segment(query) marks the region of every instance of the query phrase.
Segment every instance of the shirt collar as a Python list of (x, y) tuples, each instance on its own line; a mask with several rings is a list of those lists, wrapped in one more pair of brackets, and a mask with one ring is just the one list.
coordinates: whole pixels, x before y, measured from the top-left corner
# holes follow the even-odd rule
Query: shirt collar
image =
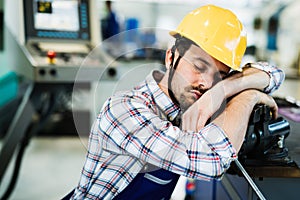
[(173, 121), (180, 111), (180, 108), (172, 102), (172, 101), (161, 89), (158, 85), (158, 83), (162, 78), (164, 76), (164, 72), (157, 70), (153, 70), (146, 78), (145, 82), (148, 87), (148, 88), (153, 96), (153, 98), (156, 104), (161, 111), (164, 112), (167, 117), (170, 121)]

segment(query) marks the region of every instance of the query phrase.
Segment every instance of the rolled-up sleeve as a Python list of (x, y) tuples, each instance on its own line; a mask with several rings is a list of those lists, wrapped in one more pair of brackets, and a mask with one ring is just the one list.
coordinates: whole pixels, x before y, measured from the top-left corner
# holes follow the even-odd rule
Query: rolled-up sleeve
[(264, 71), (270, 76), (270, 80), (269, 84), (264, 90), (265, 93), (270, 94), (277, 90), (283, 82), (285, 78), (285, 75), (283, 71), (278, 67), (270, 64), (266, 62), (257, 62), (255, 63), (250, 63), (251, 67), (253, 67)]
[(194, 134), (194, 137), (197, 137), (197, 139), (193, 138), (191, 143), (193, 146), (188, 147), (193, 151), (188, 151), (188, 155), (190, 159), (192, 166), (189, 168), (200, 173), (197, 175), (203, 179), (212, 179), (210, 178), (218, 179), (222, 178), (222, 176), (230, 166), (230, 164), (233, 160), (237, 158), (237, 151), (233, 147), (228, 138), (222, 129), (214, 123), (210, 123), (200, 130), (199, 134)]
[(235, 149), (233, 147), (228, 138), (220, 127), (212, 123), (210, 125), (204, 128), (201, 132), (202, 136), (207, 143), (211, 150), (218, 154), (224, 169), (230, 168), (230, 164), (233, 159), (237, 158), (237, 153)]

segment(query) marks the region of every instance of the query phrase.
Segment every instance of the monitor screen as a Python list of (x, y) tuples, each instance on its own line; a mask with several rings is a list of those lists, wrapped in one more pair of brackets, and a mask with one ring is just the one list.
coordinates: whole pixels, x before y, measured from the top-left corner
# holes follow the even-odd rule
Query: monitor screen
[(41, 38), (50, 39), (58, 39), (89, 40), (90, 38), (89, 20), (88, 13), (88, 0), (31, 0), (32, 4), (28, 3), (24, 0), (27, 4), (24, 5), (26, 33), (26, 38), (29, 39), (43, 39)]
[(76, 0), (72, 0), (56, 1), (50, 2), (38, 1), (36, 0), (34, 8), (34, 28), (37, 29), (43, 30), (74, 31), (78, 31), (79, 29), (78, 3)]

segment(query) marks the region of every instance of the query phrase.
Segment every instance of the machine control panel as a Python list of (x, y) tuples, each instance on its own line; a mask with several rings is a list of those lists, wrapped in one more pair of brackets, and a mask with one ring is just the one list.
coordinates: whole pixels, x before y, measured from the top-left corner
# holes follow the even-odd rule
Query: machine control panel
[[(22, 18), (19, 22), (24, 24), (24, 30), (16, 33), (24, 36), (24, 40), (16, 41), (22, 55), (22, 59), (19, 58), (16, 71), (22, 75), (37, 82), (53, 82), (96, 81), (106, 79), (112, 80), (116, 79), (118, 74), (115, 64), (107, 54), (103, 51), (95, 49), (99, 42), (100, 38), (100, 25), (95, 4), (95, 0), (53, 0), (49, 1), (33, 0), (18, 1), (23, 8)], [(115, 66), (110, 66), (112, 62)]]
[(87, 81), (108, 80), (113, 80), (117, 79), (118, 75), (117, 70), (116, 63), (108, 65), (108, 63), (112, 63), (110, 57), (100, 50), (91, 49), (88, 45), (82, 44), (73, 44), (69, 43), (65, 44), (63, 43), (59, 44), (53, 43), (36, 42), (32, 43), (27, 43), (25, 50), (28, 51), (27, 56), (28, 56), (34, 71), (34, 79), (39, 82), (50, 82), (73, 81)]

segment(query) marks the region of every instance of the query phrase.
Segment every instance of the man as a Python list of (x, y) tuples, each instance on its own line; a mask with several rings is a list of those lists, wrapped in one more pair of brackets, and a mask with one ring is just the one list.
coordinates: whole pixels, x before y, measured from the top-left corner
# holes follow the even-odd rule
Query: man
[(76, 199), (169, 199), (180, 175), (196, 179), (208, 180), (221, 178), (237, 155), (244, 139), (249, 117), (255, 104), (264, 103), (272, 108), (273, 116), (277, 117), (277, 106), (273, 99), (267, 94), (277, 89), (284, 79), (284, 75), (282, 71), (265, 63), (247, 64), (243, 69), (239, 68), (246, 46), (246, 37), (241, 23), (232, 12), (212, 5), (207, 5), (194, 10), (185, 17), (179, 25), (176, 31), (170, 33), (176, 40), (175, 45), (166, 51), (165, 63), (167, 68), (166, 73), (154, 71), (147, 77), (145, 81), (130, 91), (120, 92), (108, 99), (104, 105), (92, 128), (89, 141), (88, 152), (79, 185), (71, 198)]
[(101, 26), (102, 40), (105, 40), (119, 33), (120, 29), (116, 14), (115, 13), (112, 9), (112, 1), (105, 1), (105, 6), (107, 13), (104, 19), (101, 20)]

